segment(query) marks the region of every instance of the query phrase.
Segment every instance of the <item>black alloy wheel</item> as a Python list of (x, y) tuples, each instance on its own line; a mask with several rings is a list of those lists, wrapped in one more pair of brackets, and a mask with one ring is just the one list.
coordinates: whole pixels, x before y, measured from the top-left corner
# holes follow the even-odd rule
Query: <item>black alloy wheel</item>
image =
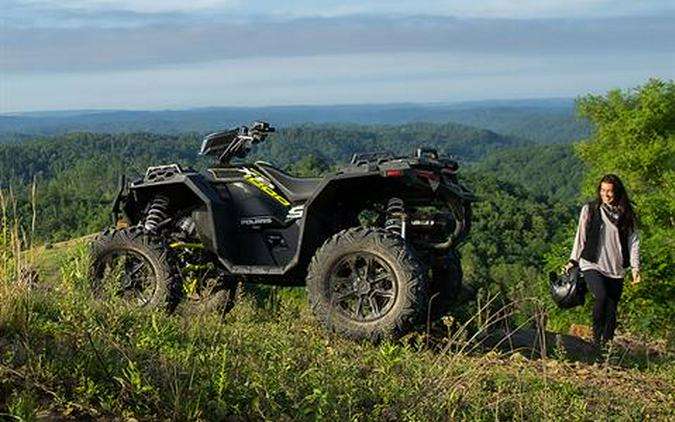
[(396, 275), (389, 265), (379, 257), (367, 252), (357, 252), (345, 256), (337, 262), (332, 273), (330, 283), (334, 289), (334, 306), (346, 316), (358, 321), (371, 321), (376, 320), (387, 314), (393, 307), (398, 293)]
[(316, 252), (308, 268), (307, 288), (310, 305), (317, 319), (330, 330), (352, 338), (378, 341), (384, 338), (397, 338), (407, 333), (422, 320), (425, 314), (429, 284), (426, 269), (407, 242), (398, 235), (382, 228), (370, 227), (355, 227), (337, 233), (326, 241)]
[(148, 260), (137, 252), (132, 250), (125, 250), (117, 252), (112, 251), (106, 256), (101, 256), (99, 272), (101, 276), (94, 285), (95, 294), (103, 294), (110, 293), (127, 301), (142, 306), (148, 305), (151, 301), (156, 288), (157, 275)]
[(118, 297), (133, 306), (150, 308), (163, 307), (168, 310), (173, 311), (181, 296), (179, 280), (173, 275), (174, 271), (170, 262), (171, 255), (161, 240), (146, 233), (138, 227), (131, 227), (123, 230), (108, 229), (97, 236), (91, 244), (91, 288), (96, 297), (102, 299)]

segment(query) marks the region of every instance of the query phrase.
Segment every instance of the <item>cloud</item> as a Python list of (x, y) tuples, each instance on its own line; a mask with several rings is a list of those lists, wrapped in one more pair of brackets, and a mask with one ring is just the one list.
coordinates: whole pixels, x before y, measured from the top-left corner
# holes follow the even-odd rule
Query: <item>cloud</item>
[(3, 20), (8, 24), (27, 27), (79, 27), (95, 25), (112, 26), (138, 25), (148, 21), (161, 22), (187, 21), (222, 22), (234, 19), (265, 20), (290, 20), (300, 18), (328, 18), (352, 16), (451, 16), (458, 17), (527, 19), (532, 18), (590, 18), (647, 15), (662, 15), (675, 12), (675, 4), (669, 0), (636, 1), (632, 0), (480, 0), (434, 0), (418, 1), (400, 0), (374, 1), (352, 0), (246, 0), (29, 0), (3, 0)]
[(126, 11), (142, 13), (193, 12), (207, 10), (225, 10), (241, 7), (241, 2), (238, 0), (191, 0), (187, 1), (181, 0), (12, 0), (16, 5), (25, 7), (34, 11), (45, 10), (84, 11)]
[(399, 0), (377, 1), (333, 0), (318, 2), (310, 0), (292, 0), (278, 3), (272, 9), (277, 14), (284, 14), (296, 17), (335, 17), (359, 14), (372, 15), (399, 15), (403, 16), (422, 15), (486, 18), (514, 18), (518, 19), (537, 18), (554, 18), (630, 16), (637, 14), (662, 13), (667, 10), (675, 10), (671, 0), (653, 0), (649, 2), (642, 2), (631, 0), (504, 0), (433, 0), (419, 1)]
[(433, 18), (425, 17), (391, 18), (361, 18), (304, 19), (261, 24), (239, 23), (200, 25), (158, 25), (134, 28), (66, 28), (6, 29), (3, 34), (3, 52), (0, 56), (0, 69), (6, 72), (26, 72), (136, 69), (161, 65), (191, 63), (250, 57), (317, 56), (323, 55), (422, 52), (489, 53), (504, 56), (550, 56), (611, 52), (630, 54), (638, 52), (674, 53), (672, 41), (675, 37), (675, 18), (660, 17), (598, 19), (538, 19), (534, 20)]
[(637, 85), (650, 76), (672, 78), (675, 67), (675, 3), (662, 1), (638, 2), (632, 0), (474, 1), (383, 1), (328, 0), (320, 2), (307, 0), (271, 1), (215, 0), (168, 1), (3, 0), (0, 22), (0, 111), (81, 108), (152, 108), (193, 106), (428, 101), (544, 96), (573, 96), (586, 91)]
[(449, 102), (493, 98), (568, 97), (591, 91), (602, 92), (610, 88), (635, 86), (650, 77), (665, 77), (673, 70), (661, 57), (637, 53), (628, 60), (622, 54), (603, 54), (552, 58), (528, 57), (497, 57), (493, 54), (431, 52), (425, 53), (327, 55), (307, 57), (268, 57), (237, 59), (135, 70), (46, 74), (37, 76), (21, 73), (7, 75), (4, 95), (0, 101), (0, 113), (34, 110), (83, 109), (150, 109), (222, 106), (412, 102)]

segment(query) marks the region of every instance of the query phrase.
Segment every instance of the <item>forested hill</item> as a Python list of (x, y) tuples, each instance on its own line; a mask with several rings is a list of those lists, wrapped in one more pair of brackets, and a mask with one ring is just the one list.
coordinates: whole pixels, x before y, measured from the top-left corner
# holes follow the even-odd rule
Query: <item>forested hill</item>
[(345, 126), (311, 125), (296, 126), (281, 130), (279, 134), (272, 137), (258, 148), (253, 156), (273, 162), (281, 166), (287, 166), (307, 155), (317, 156), (329, 163), (347, 163), (355, 152), (389, 151), (398, 155), (409, 155), (418, 147), (435, 147), (442, 155), (452, 155), (462, 161), (474, 161), (480, 159), (490, 152), (507, 147), (531, 145), (529, 141), (497, 134), (491, 131), (450, 123), (443, 124), (421, 123), (413, 123), (399, 126), (382, 125), (378, 126), (363, 126), (353, 125)]
[[(263, 159), (284, 168), (307, 155), (314, 155), (329, 164), (349, 161), (355, 152), (390, 151), (397, 154), (409, 155), (416, 146), (434, 147), (444, 154), (454, 155), (463, 160), (477, 160), (489, 152), (503, 147), (528, 144), (523, 140), (501, 136), (493, 132), (454, 124), (411, 124), (399, 126), (351, 126), (307, 125), (283, 129), (268, 138), (266, 142), (257, 146), (249, 159)], [(203, 136), (197, 133), (178, 135), (161, 135), (146, 133), (114, 134), (72, 133), (60, 136), (41, 138), (18, 144), (0, 145), (0, 180), (4, 184), (28, 182), (36, 176), (40, 179), (47, 180), (82, 165), (81, 161), (89, 161), (101, 159), (110, 163), (108, 167), (117, 161), (133, 170), (135, 166), (143, 166), (155, 163), (178, 162), (190, 165), (199, 164), (197, 154)]]
[(475, 171), (496, 175), (501, 179), (520, 186), (531, 195), (536, 198), (545, 198), (567, 204), (579, 202), (581, 176), (586, 170), (584, 165), (578, 157), (574, 155), (570, 145), (540, 145), (508, 148), (496, 150), (490, 153), (472, 167)]
[[(72, 133), (60, 136), (43, 138), (12, 145), (0, 145), (0, 188), (5, 189), (11, 186), (25, 199), (30, 197), (28, 191), (33, 179), (38, 180), (37, 235), (44, 239), (59, 240), (100, 230), (108, 224), (109, 207), (115, 192), (119, 175), (139, 176), (148, 165), (172, 163), (176, 162), (198, 168), (208, 166), (212, 161), (196, 156), (203, 136), (197, 133), (178, 135), (160, 135), (147, 133), (117, 134)], [(513, 167), (500, 158), (499, 152), (515, 147), (529, 158), (550, 147), (530, 145), (527, 141), (502, 136), (489, 131), (453, 124), (418, 123), (398, 126), (320, 125), (308, 125), (283, 128), (255, 148), (249, 160), (264, 159), (281, 168), (289, 168), (309, 157), (323, 166), (347, 163), (355, 152), (386, 151), (408, 156), (418, 146), (435, 147), (444, 155), (455, 155), (465, 166), (471, 162), (478, 178), (484, 178), (488, 172), (493, 176), (502, 168)], [(578, 186), (579, 174), (559, 179), (554, 163), (548, 163), (546, 169), (528, 169), (537, 176), (548, 171), (550, 182), (561, 192), (573, 191)], [(533, 179), (529, 175), (505, 172), (505, 181), (523, 183)], [(486, 157), (503, 164), (484, 167), (479, 162)], [(566, 146), (559, 151), (566, 160), (572, 155), (570, 146)], [(24, 215), (31, 215), (29, 204), (23, 201)], [(542, 195), (538, 190), (531, 195)]]
[(442, 123), (451, 122), (488, 129), (505, 135), (528, 139), (536, 143), (568, 143), (587, 136), (590, 132), (587, 123), (575, 119), (572, 100), (530, 100), (526, 101), (496, 101), (450, 104), (401, 104), (322, 106), (286, 106), (247, 108), (226, 107), (179, 110), (151, 111), (85, 111), (28, 113), (8, 115), (0, 115), (0, 143), (22, 142), (25, 134), (45, 136), (77, 131), (112, 133), (146, 132), (172, 134), (192, 132), (206, 132), (263, 119), (279, 127), (286, 127), (308, 123), (321, 124), (345, 123), (366, 125), (399, 124), (418, 122)]

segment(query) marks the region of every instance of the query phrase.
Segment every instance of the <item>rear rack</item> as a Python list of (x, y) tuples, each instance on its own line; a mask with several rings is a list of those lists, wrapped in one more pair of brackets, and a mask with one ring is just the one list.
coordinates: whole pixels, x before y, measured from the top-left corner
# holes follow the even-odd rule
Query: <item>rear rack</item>
[(356, 153), (353, 155), (350, 165), (361, 165), (373, 163), (380, 164), (387, 161), (393, 160), (396, 157), (390, 152), (367, 152), (363, 153)]
[(183, 173), (182, 168), (177, 164), (168, 164), (170, 165), (165, 165), (150, 167), (147, 170), (144, 179), (145, 182), (159, 182), (167, 180), (173, 178), (175, 175)]

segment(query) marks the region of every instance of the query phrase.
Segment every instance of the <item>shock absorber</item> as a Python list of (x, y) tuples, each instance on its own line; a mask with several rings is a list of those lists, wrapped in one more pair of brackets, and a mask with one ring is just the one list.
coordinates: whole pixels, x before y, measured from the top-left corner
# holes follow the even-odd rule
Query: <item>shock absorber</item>
[(144, 224), (144, 227), (146, 231), (152, 232), (156, 230), (160, 224), (168, 218), (168, 214), (167, 213), (169, 205), (169, 201), (168, 198), (162, 195), (155, 196), (150, 204)]
[(404, 201), (400, 198), (392, 197), (387, 204), (385, 223), (385, 229), (393, 232), (399, 235), (404, 239), (406, 235), (406, 217)]

